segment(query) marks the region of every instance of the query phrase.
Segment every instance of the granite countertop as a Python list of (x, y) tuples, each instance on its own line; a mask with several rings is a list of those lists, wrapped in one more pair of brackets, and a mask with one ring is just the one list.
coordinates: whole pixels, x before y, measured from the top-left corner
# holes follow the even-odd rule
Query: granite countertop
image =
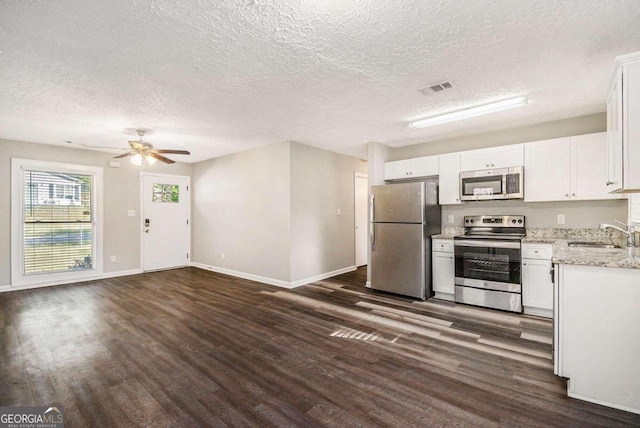
[(451, 240), (454, 239), (455, 236), (459, 236), (458, 235), (448, 234), (438, 234), (436, 235), (432, 235), (431, 238), (434, 239), (447, 239)]
[[(552, 263), (566, 264), (640, 269), (640, 247), (626, 248), (626, 239), (623, 235), (611, 230), (602, 230), (593, 228), (577, 229), (528, 228), (526, 234), (521, 243), (553, 244), (553, 250)], [(465, 233), (463, 227), (445, 227), (443, 233), (431, 236), (432, 239), (452, 239)], [(614, 249), (600, 248), (569, 247), (568, 243), (572, 241), (613, 244), (623, 247)]]
[(557, 240), (554, 244), (553, 251), (552, 262), (558, 264), (567, 264), (593, 266), (607, 267), (628, 268), (640, 269), (640, 247), (633, 247), (616, 249), (568, 247), (568, 240)]
[(459, 236), (464, 234), (464, 227), (445, 227), (443, 233), (431, 236), (432, 239), (454, 239), (454, 237)]
[[(636, 247), (628, 249), (626, 245), (626, 236), (612, 230), (588, 229), (540, 229), (527, 229), (527, 236), (523, 239), (522, 243), (542, 243), (553, 244), (552, 263), (608, 267), (631, 268), (640, 269), (640, 249)], [(569, 247), (568, 243), (573, 241), (612, 244), (622, 247), (609, 249), (601, 248)]]

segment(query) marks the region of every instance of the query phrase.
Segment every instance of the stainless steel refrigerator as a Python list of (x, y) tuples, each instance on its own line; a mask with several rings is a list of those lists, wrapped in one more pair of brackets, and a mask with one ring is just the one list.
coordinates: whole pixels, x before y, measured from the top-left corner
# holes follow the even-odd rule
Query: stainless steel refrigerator
[(371, 288), (383, 291), (424, 299), (432, 296), (431, 247), (431, 235), (441, 233), (441, 211), (438, 202), (438, 178), (423, 181), (372, 186), (370, 220), (371, 260), (369, 268), (371, 272)]

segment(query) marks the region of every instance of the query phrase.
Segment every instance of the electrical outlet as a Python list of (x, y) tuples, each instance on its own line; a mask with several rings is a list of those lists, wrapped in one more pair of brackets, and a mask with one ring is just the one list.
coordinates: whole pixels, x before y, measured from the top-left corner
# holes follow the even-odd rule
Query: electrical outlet
[(136, 214), (136, 212), (137, 211), (129, 209), (131, 210), (128, 210), (127, 214), (129, 215), (127, 216), (134, 217)]
[(565, 224), (565, 215), (563, 214), (558, 214), (557, 217), (557, 224), (559, 224), (560, 225)]
[(110, 256), (110, 261), (113, 263), (117, 261), (117, 259), (115, 255), (111, 255), (113, 256)]
[(454, 223), (454, 215), (448, 215), (448, 223)]
[(221, 259), (224, 260), (225, 258), (225, 254), (223, 253), (221, 253)]
[(341, 214), (341, 209), (338, 208), (337, 211), (337, 216), (340, 216)]

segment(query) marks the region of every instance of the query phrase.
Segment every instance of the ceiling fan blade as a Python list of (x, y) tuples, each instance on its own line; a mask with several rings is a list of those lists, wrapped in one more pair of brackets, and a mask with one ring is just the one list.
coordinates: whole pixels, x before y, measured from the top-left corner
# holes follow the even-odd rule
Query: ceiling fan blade
[(149, 152), (146, 156), (150, 156), (156, 159), (168, 164), (172, 164), (176, 162), (175, 161), (153, 152)]
[(160, 149), (155, 149), (153, 150), (155, 153), (170, 154), (175, 154), (190, 155), (190, 152), (185, 150), (180, 150)]
[(143, 144), (141, 142), (137, 141), (129, 141), (130, 146), (135, 150), (139, 151), (144, 149), (145, 148)]
[(131, 156), (135, 153), (131, 152), (126, 152), (128, 153), (124, 153), (120, 155), (114, 156), (114, 158), (124, 158), (130, 156)]

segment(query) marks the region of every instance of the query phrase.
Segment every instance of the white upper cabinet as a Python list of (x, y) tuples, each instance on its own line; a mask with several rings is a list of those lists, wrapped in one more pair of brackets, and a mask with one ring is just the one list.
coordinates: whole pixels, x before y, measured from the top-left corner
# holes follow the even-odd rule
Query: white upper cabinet
[(524, 159), (523, 144), (516, 144), (512, 145), (467, 151), (461, 153), (460, 171), (472, 171), (486, 169), (520, 166), (524, 165)]
[(431, 156), (388, 162), (385, 163), (385, 180), (394, 180), (418, 178), (436, 175), (439, 173), (438, 156)]
[(608, 178), (607, 183), (609, 191), (613, 192), (630, 191), (640, 192), (640, 130), (640, 51), (617, 57), (615, 63), (615, 67), (608, 90), (607, 102)]
[(572, 199), (588, 200), (591, 199), (604, 199), (619, 198), (619, 195), (610, 195), (606, 179), (608, 173), (607, 162), (607, 135), (604, 131), (600, 133), (588, 134), (571, 137), (571, 153), (572, 157), (571, 164), (572, 184), (571, 193)]
[(610, 195), (606, 184), (607, 170), (607, 144), (606, 133), (602, 132), (535, 142), (525, 144), (525, 202), (547, 201), (608, 199), (621, 197), (618, 195)]
[(570, 187), (571, 175), (569, 168), (571, 163), (571, 143), (569, 137), (561, 138), (529, 143), (525, 143), (524, 183), (525, 189), (524, 196), (525, 202), (546, 201), (569, 200), (571, 191)]
[(461, 154), (459, 153), (453, 153), (441, 155), (439, 157), (439, 202), (441, 205), (460, 204), (460, 180), (459, 176), (460, 170), (460, 160)]

